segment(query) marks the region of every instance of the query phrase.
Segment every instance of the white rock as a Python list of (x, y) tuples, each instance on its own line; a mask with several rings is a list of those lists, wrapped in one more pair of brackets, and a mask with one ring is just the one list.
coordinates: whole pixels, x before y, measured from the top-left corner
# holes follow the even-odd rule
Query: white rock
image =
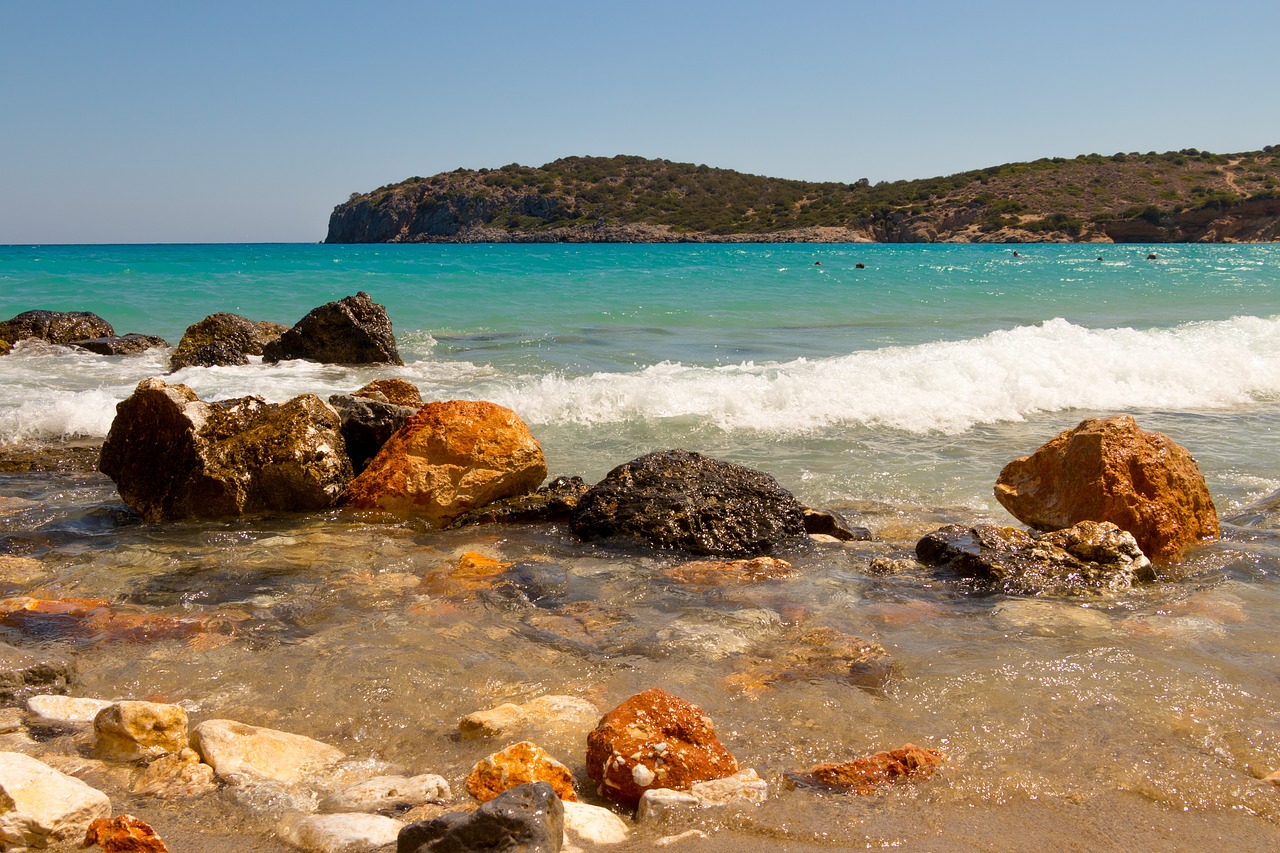
[(93, 819), (110, 817), (113, 811), (108, 796), (73, 777), (62, 773), (35, 759), (19, 753), (0, 752), (0, 850), (12, 847), (45, 847), (56, 841), (81, 841)]
[(218, 719), (201, 722), (192, 732), (192, 745), (223, 780), (234, 782), (243, 777), (272, 780), (286, 784), (294, 784), (302, 781), (309, 775), (335, 764), (345, 756), (336, 748), (305, 736), (249, 725), (232, 720)]
[(404, 823), (379, 815), (352, 813), (353, 814), (291, 815), (282, 820), (278, 828), (281, 838), (290, 844), (310, 853), (368, 853), (396, 843), (398, 834)]
[(58, 695), (38, 695), (29, 697), (26, 704), (31, 724), (48, 726), (63, 725), (90, 725), (98, 713), (115, 702), (93, 698), (75, 698)]
[(322, 802), (320, 809), (331, 812), (374, 812), (387, 809), (448, 801), (451, 797), (450, 785), (443, 777), (432, 774), (425, 774), (414, 777), (394, 776), (380, 776), (346, 787), (339, 791), (330, 793)]
[(674, 814), (687, 813), (699, 808), (702, 802), (692, 793), (665, 788), (657, 788), (646, 790), (639, 800), (637, 819), (641, 821), (660, 820)]
[(759, 804), (768, 797), (768, 787), (754, 769), (748, 768), (726, 778), (696, 783), (687, 792), (660, 788), (647, 790), (640, 799), (637, 817), (641, 820), (654, 820), (702, 809), (735, 805)]
[(458, 728), (465, 738), (507, 737), (522, 727), (533, 726), (545, 729), (567, 728), (588, 731), (595, 727), (602, 715), (599, 709), (589, 701), (568, 695), (549, 695), (536, 698), (520, 705), (505, 703), (492, 708), (470, 714), (460, 720)]
[(627, 822), (608, 809), (579, 802), (564, 801), (564, 822), (567, 841), (590, 845), (615, 844), (626, 840), (629, 833)]

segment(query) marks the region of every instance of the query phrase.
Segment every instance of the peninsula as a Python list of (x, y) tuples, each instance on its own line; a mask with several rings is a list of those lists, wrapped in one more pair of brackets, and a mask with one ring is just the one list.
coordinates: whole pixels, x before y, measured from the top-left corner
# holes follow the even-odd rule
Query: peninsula
[(437, 242), (1268, 242), (1280, 239), (1280, 144), (1257, 151), (1223, 155), (1196, 150), (1046, 158), (919, 180), (872, 183), (864, 178), (851, 183), (798, 181), (745, 174), (731, 170), (631, 156), (561, 158), (538, 168), (512, 164), (495, 169), (457, 170), (427, 178), (414, 177), (364, 193), (356, 193), (333, 210), (325, 243)]

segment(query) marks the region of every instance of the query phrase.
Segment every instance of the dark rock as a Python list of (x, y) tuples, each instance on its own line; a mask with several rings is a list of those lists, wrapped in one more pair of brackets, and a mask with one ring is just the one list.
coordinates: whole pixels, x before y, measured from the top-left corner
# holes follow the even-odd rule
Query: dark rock
[(453, 523), (453, 527), (492, 523), (549, 523), (569, 520), (590, 487), (579, 477), (559, 477), (532, 493), (501, 499), (463, 515)]
[(518, 786), (483, 804), (473, 812), (453, 812), (431, 820), (409, 824), (400, 830), (395, 853), (525, 853), (555, 853), (562, 848), (564, 837), (564, 807), (549, 784), (543, 781)]
[(117, 405), (117, 414), (101, 452), (99, 469), (114, 480), (124, 502), (150, 522), (190, 518), (214, 518), (264, 512), (311, 511), (331, 506), (352, 476), (336, 412), (314, 395), (304, 395), (277, 406), (254, 396), (216, 403), (203, 403), (188, 386), (168, 385), (158, 378), (140, 381), (133, 395)]
[(268, 321), (255, 321), (230, 313), (215, 313), (188, 327), (170, 360), (170, 367), (173, 372), (186, 367), (234, 366), (247, 364), (249, 355), (262, 355), (264, 346), (280, 337), (289, 327)]
[(833, 511), (823, 511), (805, 507), (803, 519), (806, 532), (812, 535), (826, 535), (841, 541), (869, 541), (873, 538), (871, 532), (866, 528), (851, 525), (843, 516)]
[(28, 696), (43, 694), (65, 694), (76, 674), (73, 659), (19, 648), (0, 642), (0, 706), (11, 706), (21, 704)]
[(949, 525), (927, 535), (916, 544), (917, 557), (922, 563), (993, 583), (999, 590), (1011, 594), (1035, 595), (1048, 594), (1076, 594), (1127, 589), (1137, 580), (1150, 580), (1149, 563), (1131, 536), (1108, 523), (1083, 522), (1070, 529), (1036, 537), (1020, 529), (993, 525)]
[(292, 359), (300, 359), (332, 364), (403, 364), (397, 350), (391, 323), (383, 306), (373, 302), (368, 293), (362, 292), (314, 309), (278, 339), (264, 348), (263, 357), (269, 363)]
[(339, 414), (348, 456), (356, 474), (361, 473), (386, 442), (420, 408), (394, 404), (369, 397), (350, 395), (334, 395), (329, 398), (329, 402)]
[(572, 521), (574, 532), (588, 540), (620, 538), (664, 549), (675, 549), (697, 554), (748, 557), (766, 554), (784, 543), (805, 534), (802, 505), (768, 474), (682, 450), (652, 453), (615, 468), (582, 498)]
[(166, 347), (170, 345), (162, 337), (133, 333), (129, 333), (122, 336), (99, 337), (73, 341), (74, 346), (94, 352), (101, 355), (135, 355), (157, 347)]
[(115, 331), (107, 321), (92, 312), (63, 312), (44, 310), (34, 310), (21, 313), (7, 321), (0, 322), (0, 339), (11, 343), (30, 338), (37, 338), (49, 343), (66, 345), (79, 340), (115, 336)]
[(1255, 502), (1242, 508), (1224, 521), (1240, 527), (1244, 527), (1268, 530), (1280, 530), (1280, 489)]

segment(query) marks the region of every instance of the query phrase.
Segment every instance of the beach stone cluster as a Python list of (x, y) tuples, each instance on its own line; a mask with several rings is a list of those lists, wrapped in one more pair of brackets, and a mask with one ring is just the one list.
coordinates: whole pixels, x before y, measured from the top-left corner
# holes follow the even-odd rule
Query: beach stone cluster
[(33, 339), (56, 345), (74, 346), (104, 355), (133, 355), (152, 348), (169, 346), (161, 337), (135, 333), (119, 336), (109, 322), (91, 312), (63, 312), (38, 309), (21, 313), (6, 321), (0, 322), (0, 356), (9, 353), (16, 342)]

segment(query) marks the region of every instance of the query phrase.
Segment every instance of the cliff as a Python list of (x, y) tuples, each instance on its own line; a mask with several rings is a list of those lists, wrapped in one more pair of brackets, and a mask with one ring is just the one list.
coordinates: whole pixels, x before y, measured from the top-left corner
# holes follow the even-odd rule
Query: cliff
[(326, 243), (421, 242), (1118, 242), (1272, 241), (1280, 238), (1280, 145), (1258, 151), (1224, 155), (1195, 150), (1051, 158), (914, 181), (834, 183), (775, 179), (697, 165), (633, 157), (569, 157), (535, 168), (514, 164), (497, 169), (457, 170), (428, 178), (416, 177), (365, 193), (355, 193), (332, 212)]

